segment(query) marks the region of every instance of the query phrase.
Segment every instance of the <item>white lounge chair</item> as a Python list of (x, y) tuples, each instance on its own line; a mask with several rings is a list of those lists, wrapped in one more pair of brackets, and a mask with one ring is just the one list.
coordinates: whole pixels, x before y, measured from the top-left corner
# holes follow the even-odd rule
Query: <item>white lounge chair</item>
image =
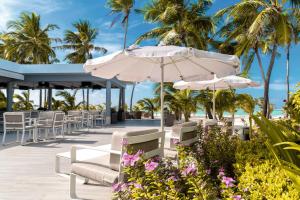
[(172, 130), (170, 140), (169, 148), (165, 148), (165, 157), (168, 157), (172, 159), (177, 159), (177, 156), (176, 143), (179, 143), (184, 145), (189, 146), (193, 144), (198, 141), (199, 141), (199, 137), (197, 131), (198, 127), (196, 122), (185, 122), (181, 124), (177, 124), (172, 127)]
[(122, 143), (123, 139), (126, 139), (126, 143), (134, 150), (140, 150), (144, 151), (143, 157), (147, 159), (151, 157), (163, 155), (163, 146), (160, 141), (164, 135), (156, 129), (151, 129), (147, 130), (128, 132), (114, 132), (112, 136), (112, 141), (111, 148), (106, 156), (99, 157), (95, 162), (94, 160), (88, 161), (78, 161), (76, 158), (76, 153), (78, 148), (86, 148), (97, 151), (103, 151), (103, 149), (85, 146), (73, 146), (71, 149), (71, 163), (70, 186), (70, 195), (72, 199), (77, 199), (76, 190), (76, 176), (83, 177), (86, 181), (91, 180), (104, 184), (112, 184), (122, 180), (123, 178), (121, 159), (122, 155), (126, 152), (125, 147)]

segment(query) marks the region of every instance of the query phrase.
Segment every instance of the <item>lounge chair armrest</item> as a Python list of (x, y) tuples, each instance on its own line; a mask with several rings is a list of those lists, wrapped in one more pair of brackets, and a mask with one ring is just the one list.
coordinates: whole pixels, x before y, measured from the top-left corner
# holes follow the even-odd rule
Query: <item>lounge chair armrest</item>
[(79, 149), (88, 149), (98, 151), (110, 153), (117, 154), (117, 155), (121, 155), (121, 151), (114, 150), (108, 149), (101, 149), (94, 147), (83, 145), (73, 145), (71, 148), (71, 163), (76, 162), (76, 150)]

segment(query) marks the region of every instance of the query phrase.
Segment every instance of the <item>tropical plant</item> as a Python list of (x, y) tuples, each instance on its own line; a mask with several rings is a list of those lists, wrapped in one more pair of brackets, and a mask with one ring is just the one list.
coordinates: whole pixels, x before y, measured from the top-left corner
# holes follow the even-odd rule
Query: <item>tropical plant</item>
[(57, 48), (67, 50), (71, 50), (72, 52), (66, 55), (65, 59), (70, 63), (85, 63), (87, 59), (91, 59), (93, 57), (92, 54), (93, 51), (104, 53), (108, 52), (105, 48), (97, 46), (93, 43), (95, 40), (98, 34), (98, 30), (92, 27), (90, 23), (87, 21), (78, 20), (80, 21), (74, 23), (73, 26), (76, 30), (75, 32), (71, 30), (66, 30), (64, 36), (64, 40), (63, 38), (64, 43), (62, 46), (58, 46)]
[(248, 94), (238, 94), (237, 99), (237, 103), (239, 108), (240, 108), (244, 111), (249, 115), (249, 121), (250, 127), (249, 131), (250, 133), (248, 134), (252, 135), (252, 118), (254, 114), (256, 103), (255, 99), (250, 95)]
[[(226, 42), (236, 41), (238, 44), (236, 47), (235, 52), (237, 55), (252, 56), (252, 57), (256, 56), (258, 61), (262, 77), (264, 81), (264, 93), (263, 112), (264, 116), (269, 116), (268, 106), (269, 102), (269, 90), (270, 80), (279, 46), (282, 45), (286, 45), (290, 43), (292, 30), (291, 26), (291, 22), (289, 18), (291, 16), (286, 4), (292, 2), (299, 5), (300, 1), (273, 1), (265, 0), (253, 1), (243, 0), (240, 2), (227, 8), (220, 10), (217, 14), (218, 18), (220, 16), (227, 15), (228, 22), (221, 30), (220, 35), (226, 38)], [(271, 55), (266, 73), (265, 74), (260, 54), (262, 53), (268, 53)]]
[(61, 97), (62, 99), (63, 105), (62, 109), (65, 111), (74, 110), (79, 109), (81, 104), (83, 103), (81, 102), (80, 102), (76, 104), (76, 95), (78, 91), (79, 90), (74, 90), (72, 94), (67, 91), (58, 91), (56, 94), (57, 97)]
[(237, 102), (238, 96), (235, 92), (235, 90), (230, 89), (228, 90), (217, 90), (215, 93), (215, 100), (216, 112), (218, 116), (219, 119), (222, 119), (223, 117), (224, 112), (228, 112), (232, 114), (234, 118), (234, 113), (236, 112), (237, 106)]
[[(164, 89), (165, 93), (164, 95), (165, 107), (174, 112), (176, 116), (176, 119), (180, 119), (182, 114), (184, 115), (185, 121), (189, 121), (189, 119), (191, 116), (191, 114), (197, 111), (197, 106), (198, 100), (197, 98), (198, 92), (189, 90), (180, 90), (182, 91), (173, 88), (173, 83), (167, 83), (165, 84), (164, 85)], [(157, 99), (160, 99), (160, 84), (156, 84), (155, 87), (155, 94)]]
[(33, 102), (34, 101), (30, 100), (30, 91), (28, 90), (29, 91), (24, 91), (20, 94), (16, 94), (14, 95), (14, 99), (16, 99), (16, 101), (13, 105), (13, 110), (19, 111), (22, 110), (32, 110), (33, 108)]
[(300, 85), (298, 83), (297, 87), (297, 91), (293, 93), (289, 100), (290, 101), (287, 101), (284, 107), (285, 112), (289, 115), (291, 119), (294, 123), (298, 125), (300, 122), (300, 91), (299, 87)]
[(59, 110), (63, 109), (64, 103), (63, 101), (59, 100), (56, 99), (52, 97), (52, 110)]
[(155, 23), (159, 25), (159, 27), (155, 28), (148, 32), (140, 36), (136, 41), (137, 44), (144, 40), (151, 39), (157, 39), (165, 44), (171, 45), (177, 45), (181, 46), (194, 47), (200, 49), (207, 49), (208, 45), (208, 35), (214, 31), (214, 24), (212, 18), (206, 15), (206, 11), (209, 9), (212, 4), (212, 0), (196, 1), (174, 0), (175, 1), (159, 0), (155, 0), (148, 4), (140, 11), (144, 16), (145, 20), (151, 23)]
[(265, 143), (268, 148), (276, 160), (280, 167), (284, 169), (286, 173), (291, 179), (294, 183), (297, 188), (300, 189), (300, 162), (299, 157), (300, 145), (296, 143), (298, 140), (300, 135), (296, 130), (292, 131), (293, 129), (285, 124), (272, 122), (263, 116), (259, 117), (255, 116), (253, 117), (260, 130), (269, 138)]
[(18, 20), (8, 22), (8, 26), (9, 32), (0, 35), (0, 40), (4, 43), (0, 45), (0, 49), (3, 58), (8, 60), (13, 61), (20, 63), (29, 63), (34, 64), (45, 63), (49, 63), (53, 60), (56, 59), (56, 55), (54, 51), (51, 46), (51, 42), (60, 40), (58, 39), (49, 37), (48, 33), (53, 30), (59, 27), (53, 24), (49, 24), (44, 28), (41, 27), (41, 22), (40, 16), (34, 13), (21, 13), (21, 14)]
[(154, 112), (158, 110), (157, 102), (156, 99), (145, 98), (143, 99), (138, 101), (137, 104), (140, 105), (141, 110), (151, 114), (151, 119), (154, 119)]
[(5, 94), (0, 90), (0, 110), (5, 110), (6, 109), (7, 101)]

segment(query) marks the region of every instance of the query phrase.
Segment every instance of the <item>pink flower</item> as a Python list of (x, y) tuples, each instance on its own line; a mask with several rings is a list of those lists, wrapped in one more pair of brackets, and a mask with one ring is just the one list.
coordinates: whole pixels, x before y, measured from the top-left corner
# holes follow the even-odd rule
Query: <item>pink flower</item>
[(226, 184), (227, 189), (228, 187), (232, 187), (235, 185), (233, 184), (235, 181), (233, 178), (229, 177), (223, 176), (222, 181), (225, 185)]
[(179, 140), (174, 138), (173, 138), (171, 139), (172, 143), (172, 144), (176, 145), (179, 144)]
[(150, 161), (151, 162), (147, 162), (145, 165), (145, 169), (148, 171), (152, 171), (158, 167), (156, 166), (160, 165), (156, 162)]
[(134, 166), (137, 161), (140, 160), (140, 156), (142, 153), (142, 151), (138, 151), (135, 155), (131, 155), (126, 153), (123, 154), (122, 158), (123, 166)]
[(143, 189), (142, 185), (138, 183), (134, 183), (134, 187), (139, 189)]
[(207, 175), (211, 174), (211, 169), (207, 169), (206, 172), (206, 174), (209, 174)]
[(217, 160), (213, 161), (213, 163), (218, 163), (219, 161), (220, 160)]
[(121, 145), (125, 146), (128, 145), (128, 141), (127, 138), (122, 138)]
[(234, 195), (232, 198), (235, 200), (241, 200), (242, 198), (242, 196), (240, 195)]
[(167, 179), (170, 180), (177, 181), (178, 179), (174, 176), (172, 176)]
[(218, 175), (219, 177), (223, 177), (225, 175), (224, 170), (224, 168), (222, 166), (219, 170), (219, 174)]
[(191, 164), (190, 164), (182, 171), (182, 175), (186, 176), (190, 174), (195, 175), (197, 171), (197, 169), (194, 163)]
[(116, 183), (112, 185), (113, 192), (120, 192), (121, 190), (122, 184), (120, 183)]

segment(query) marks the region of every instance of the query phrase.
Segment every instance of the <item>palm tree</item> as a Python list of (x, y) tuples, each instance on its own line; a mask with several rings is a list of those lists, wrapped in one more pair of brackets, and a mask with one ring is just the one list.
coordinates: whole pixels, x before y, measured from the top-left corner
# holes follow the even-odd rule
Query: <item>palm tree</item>
[[(173, 83), (165, 83), (164, 86), (165, 95), (164, 96), (165, 101), (165, 105), (169, 110), (174, 112), (177, 120), (181, 119), (181, 114), (183, 114), (185, 119), (185, 121), (189, 121), (189, 119), (191, 116), (191, 114), (197, 111), (197, 106), (198, 100), (197, 96), (199, 95), (197, 91), (185, 90), (180, 90), (182, 91), (173, 88)], [(159, 94), (160, 88), (160, 84), (156, 84), (155, 87), (155, 91), (156, 99), (160, 99), (160, 92)]]
[[(75, 32), (71, 30), (66, 30), (65, 33), (63, 41), (66, 43), (61, 46), (55, 47), (57, 48), (65, 50), (71, 50), (72, 52), (66, 55), (65, 60), (68, 60), (70, 64), (71, 63), (85, 63), (87, 59), (89, 59), (93, 58), (92, 52), (95, 51), (105, 54), (108, 50), (103, 47), (95, 46), (94, 42), (98, 34), (98, 30), (97, 29), (92, 27), (90, 23), (86, 21), (79, 20), (79, 21), (73, 24), (73, 25), (76, 30), (76, 32)], [(82, 90), (83, 102), (85, 98), (85, 93), (83, 88)]]
[[(218, 12), (216, 16), (228, 15), (229, 22), (223, 27), (223, 36), (225, 36), (227, 42), (233, 41), (237, 41), (236, 54), (239, 55), (244, 55), (248, 56), (251, 51), (255, 53), (257, 58), (264, 83), (264, 97), (263, 112), (264, 116), (268, 116), (270, 112), (268, 111), (269, 97), (269, 90), (270, 80), (279, 46), (289, 44), (291, 39), (290, 37), (292, 32), (291, 23), (289, 19), (289, 10), (285, 8), (287, 1), (283, 2), (268, 0), (252, 1), (244, 0), (234, 5)], [(264, 71), (263, 65), (260, 57), (260, 53), (270, 53), (270, 58), (266, 73)], [(289, 1), (299, 5), (300, 1)]]
[(5, 95), (0, 89), (0, 110), (5, 110), (6, 108), (7, 100)]
[(1, 53), (3, 58), (8, 60), (13, 61), (20, 63), (30, 63), (32, 64), (49, 63), (57, 57), (54, 51), (51, 46), (51, 42), (58, 41), (58, 39), (49, 37), (48, 33), (53, 30), (59, 28), (53, 24), (49, 24), (44, 28), (41, 27), (41, 22), (40, 16), (34, 13), (21, 13), (21, 14), (18, 20), (8, 22), (8, 26), (9, 32), (0, 35), (0, 39), (3, 43), (0, 48)]
[(59, 110), (63, 109), (64, 103), (63, 101), (59, 100), (56, 99), (52, 97), (52, 110)]
[(215, 93), (215, 98), (216, 112), (218, 116), (219, 119), (222, 119), (223, 117), (224, 112), (228, 112), (231, 113), (233, 118), (234, 118), (234, 113), (236, 112), (237, 106), (237, 96), (235, 92), (235, 90), (230, 89), (228, 90), (217, 90)]
[[(123, 50), (126, 49), (127, 45), (127, 38), (128, 30), (129, 18), (130, 14), (135, 2), (134, 0), (107, 0), (107, 4), (110, 9), (112, 14), (118, 14), (118, 16), (112, 21), (111, 26), (113, 26), (120, 16), (122, 13), (122, 22), (121, 20), (122, 26), (123, 24), (125, 28), (124, 31), (124, 37)], [(130, 101), (130, 110), (132, 113), (133, 97), (136, 84), (134, 83), (132, 87), (132, 89)]]
[(212, 0), (194, 1), (193, 2), (182, 0), (171, 1), (163, 0), (156, 0), (146, 5), (140, 12), (144, 14), (145, 20), (151, 23), (157, 23), (160, 27), (155, 28), (148, 32), (140, 36), (136, 41), (137, 44), (144, 40), (151, 39), (157, 39), (165, 44), (169, 44), (183, 46), (194, 47), (200, 49), (207, 49), (208, 44), (208, 40), (209, 34), (214, 31), (214, 24), (212, 18), (208, 16), (206, 16), (206, 12), (212, 4)]
[(83, 103), (81, 102), (80, 101), (77, 105), (76, 102), (76, 95), (78, 91), (79, 90), (74, 90), (72, 94), (67, 91), (58, 91), (56, 94), (56, 96), (61, 97), (63, 102), (63, 106), (62, 107), (64, 111), (73, 110), (79, 109), (81, 104)]
[(239, 107), (247, 113), (249, 114), (249, 122), (250, 126), (249, 133), (251, 137), (252, 132), (252, 119), (254, 114), (256, 103), (255, 99), (250, 95), (248, 94), (238, 94), (237, 99), (238, 103), (238, 107)]
[(205, 112), (209, 119), (213, 119), (212, 109), (213, 105), (212, 101), (213, 95), (211, 91), (207, 90), (201, 90), (197, 96), (196, 96), (198, 104), (203, 108)]
[(141, 109), (141, 110), (151, 114), (151, 119), (154, 119), (154, 112), (158, 110), (158, 106), (156, 105), (157, 103), (156, 99), (145, 98), (143, 99), (138, 101), (137, 103)]
[(30, 100), (30, 92), (29, 90), (27, 91), (23, 91), (20, 96), (20, 94), (16, 94), (14, 95), (14, 99), (18, 100), (13, 104), (13, 109), (16, 110), (32, 110), (33, 108), (33, 102), (34, 101)]
[(71, 50), (72, 52), (66, 55), (65, 59), (70, 63), (85, 63), (87, 59), (91, 59), (93, 57), (92, 54), (93, 50), (94, 51), (100, 52), (104, 54), (108, 51), (106, 49), (102, 47), (96, 46), (93, 43), (95, 40), (98, 34), (98, 30), (92, 27), (90, 23), (87, 21), (78, 20), (80, 21), (74, 23), (73, 26), (76, 30), (75, 32), (71, 30), (66, 30), (64, 36), (64, 44), (61, 46), (55, 47), (57, 48), (65, 50)]

